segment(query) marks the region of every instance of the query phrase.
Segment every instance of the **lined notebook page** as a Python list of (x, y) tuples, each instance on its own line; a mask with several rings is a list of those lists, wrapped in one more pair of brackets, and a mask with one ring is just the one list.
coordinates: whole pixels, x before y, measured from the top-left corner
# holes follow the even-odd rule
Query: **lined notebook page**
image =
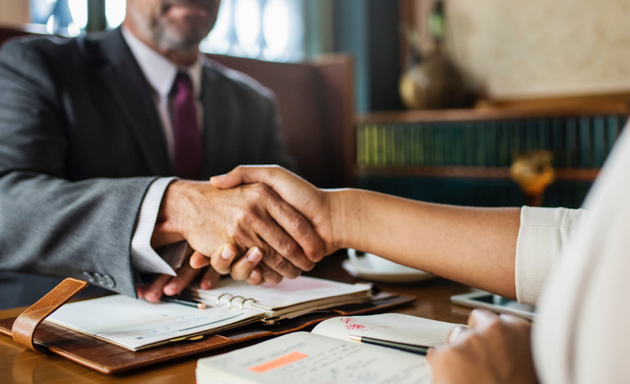
[(177, 304), (169, 303), (159, 303), (155, 304), (121, 295), (114, 295), (95, 299), (66, 304), (49, 316), (46, 321), (109, 341), (113, 343), (131, 350), (135, 350), (187, 336), (231, 327), (251, 319), (260, 319), (264, 312), (260, 310), (247, 308), (242, 310), (219, 308), (198, 309)]

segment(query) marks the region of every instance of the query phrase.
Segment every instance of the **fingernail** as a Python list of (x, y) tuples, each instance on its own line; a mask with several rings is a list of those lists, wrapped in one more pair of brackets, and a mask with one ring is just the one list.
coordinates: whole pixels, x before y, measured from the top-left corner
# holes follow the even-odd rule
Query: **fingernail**
[(258, 248), (255, 248), (248, 256), (248, 260), (253, 263), (256, 262), (257, 262), (262, 258), (262, 254)]
[(253, 270), (250, 274), (250, 278), (253, 279), (257, 279), (259, 275), (259, 273), (255, 270)]
[(151, 292), (149, 292), (145, 294), (145, 299), (149, 301), (155, 301), (157, 298), (155, 294)]
[(176, 292), (178, 288), (178, 285), (175, 283), (170, 283), (163, 289), (166, 291), (170, 291), (169, 294), (172, 294)]
[(227, 259), (226, 260), (233, 258), (235, 255), (235, 254), (230, 248), (226, 246), (223, 250), (221, 255), (223, 259)]

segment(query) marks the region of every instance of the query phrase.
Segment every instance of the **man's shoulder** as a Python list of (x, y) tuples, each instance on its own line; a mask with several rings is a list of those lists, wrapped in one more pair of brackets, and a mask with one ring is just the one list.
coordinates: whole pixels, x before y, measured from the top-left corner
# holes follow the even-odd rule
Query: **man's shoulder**
[(204, 70), (208, 72), (215, 80), (220, 82), (226, 86), (232, 88), (237, 92), (253, 97), (257, 97), (267, 99), (274, 99), (275, 95), (272, 91), (250, 76), (242, 72), (229, 68), (218, 62), (207, 57), (204, 63)]
[(108, 31), (91, 35), (75, 37), (65, 37), (50, 35), (30, 35), (18, 37), (10, 39), (0, 47), (0, 57), (16, 62), (35, 57), (40, 57), (49, 64), (53, 65), (57, 62), (64, 65), (70, 65), (72, 61), (92, 60), (97, 56), (100, 49), (101, 42), (105, 39), (109, 38), (116, 31)]

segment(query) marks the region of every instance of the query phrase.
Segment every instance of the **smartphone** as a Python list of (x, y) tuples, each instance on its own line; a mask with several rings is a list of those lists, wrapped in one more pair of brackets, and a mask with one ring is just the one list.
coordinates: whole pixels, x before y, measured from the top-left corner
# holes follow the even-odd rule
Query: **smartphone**
[(514, 315), (533, 320), (535, 316), (535, 306), (521, 304), (516, 301), (508, 299), (483, 291), (476, 291), (470, 293), (454, 295), (450, 298), (452, 302), (464, 306), (478, 308), (483, 308), (498, 313), (505, 313)]

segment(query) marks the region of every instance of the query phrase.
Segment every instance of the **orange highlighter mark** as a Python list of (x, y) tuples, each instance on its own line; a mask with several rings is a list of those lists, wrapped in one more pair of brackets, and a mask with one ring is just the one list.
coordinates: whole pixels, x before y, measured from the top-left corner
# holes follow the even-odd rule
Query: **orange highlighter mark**
[(295, 362), (304, 358), (308, 357), (307, 355), (299, 352), (293, 352), (286, 355), (276, 359), (260, 365), (249, 368), (249, 370), (258, 373), (263, 373), (270, 370)]

